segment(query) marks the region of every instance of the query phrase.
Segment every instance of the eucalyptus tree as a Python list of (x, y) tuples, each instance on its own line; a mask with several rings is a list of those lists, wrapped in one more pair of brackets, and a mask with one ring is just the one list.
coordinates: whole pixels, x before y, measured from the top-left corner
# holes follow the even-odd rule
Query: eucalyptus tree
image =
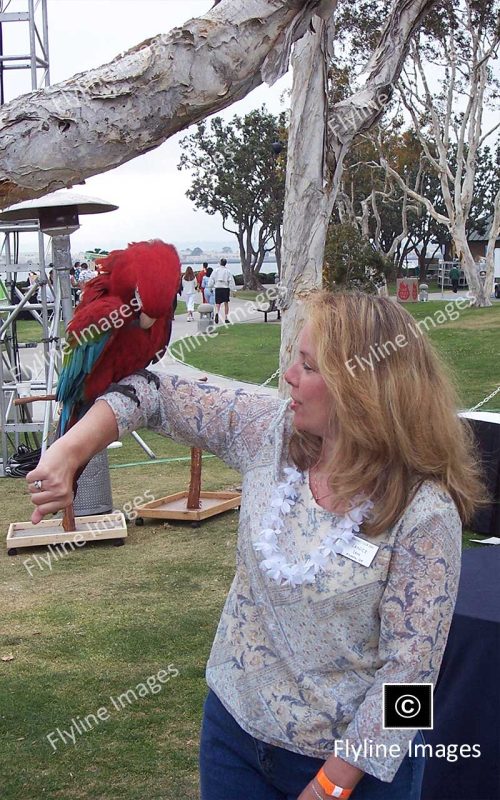
[[(405, 0), (392, 3), (365, 68), (359, 76), (354, 91), (345, 93), (339, 98), (332, 90), (331, 66), (336, 36), (335, 18), (336, 0), (323, 4), (314, 18), (312, 28), (296, 44), (293, 56), (293, 78), (288, 146), (288, 156), (282, 254), (282, 306), (285, 312), (279, 364), (283, 370), (294, 355), (299, 330), (303, 323), (304, 310), (300, 300), (321, 283), (326, 235), (341, 181), (344, 160), (356, 137), (376, 124), (390, 102), (413, 36), (433, 4), (432, 0)], [(280, 390), (285, 392), (286, 388), (282, 380)]]
[[(449, 231), (477, 306), (490, 305), (494, 276), (494, 246), (500, 230), (500, 191), (498, 187), (491, 203), (492, 215), (485, 267), (475, 262), (468, 241), (468, 228), (474, 224), (474, 200), (481, 149), (500, 125), (498, 118), (499, 81), (495, 78), (494, 66), (498, 67), (498, 50), (500, 43), (500, 0), (452, 0), (440, 4), (429, 17), (427, 29), (419, 31), (410, 44), (410, 57), (405, 64), (400, 81), (400, 96), (422, 146), (428, 166), (440, 180), (444, 208), (440, 209), (420, 191), (408, 187), (401, 176), (383, 157), (381, 163), (412, 199), (422, 203), (430, 215)], [(478, 272), (486, 268), (486, 280), (482, 280)], [(496, 112), (494, 118), (488, 121), (488, 112)]]
[(284, 202), (286, 155), (286, 121), (284, 112), (278, 116), (268, 113), (264, 107), (242, 116), (235, 115), (227, 124), (219, 117), (198, 123), (196, 132), (185, 137), (180, 144), (182, 151), (179, 169), (189, 169), (192, 174), (192, 183), (186, 194), (196, 206), (210, 214), (220, 213), (224, 229), (237, 237), (245, 289), (261, 289), (259, 277), (266, 253), (279, 247)]

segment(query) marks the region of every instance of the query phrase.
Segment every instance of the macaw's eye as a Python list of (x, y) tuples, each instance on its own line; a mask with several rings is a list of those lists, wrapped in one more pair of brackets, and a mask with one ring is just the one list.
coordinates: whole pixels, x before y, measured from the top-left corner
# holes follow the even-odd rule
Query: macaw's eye
[(137, 305), (135, 306), (139, 309), (140, 308), (142, 308), (142, 302), (137, 286), (134, 293), (135, 300)]

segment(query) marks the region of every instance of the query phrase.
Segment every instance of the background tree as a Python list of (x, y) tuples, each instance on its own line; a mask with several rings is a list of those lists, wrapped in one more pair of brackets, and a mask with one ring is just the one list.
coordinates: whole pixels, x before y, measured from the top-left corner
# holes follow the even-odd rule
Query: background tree
[(396, 120), (388, 130), (376, 125), (373, 130), (359, 137), (347, 155), (339, 193), (334, 212), (339, 221), (349, 220), (383, 257), (393, 265), (393, 272), (398, 274), (411, 248), (409, 233), (412, 221), (419, 208), (413, 201), (409, 202), (407, 193), (401, 190), (380, 166), (378, 162), (378, 154), (383, 141), (384, 149), (390, 152), (392, 161), (398, 164), (406, 173), (410, 169), (418, 169), (418, 155), (399, 131), (399, 124)]
[(285, 113), (275, 117), (263, 107), (240, 118), (237, 114), (227, 124), (219, 117), (213, 118), (208, 125), (204, 122), (198, 123), (197, 131), (181, 140), (182, 155), (178, 169), (190, 169), (193, 174), (192, 185), (186, 194), (196, 206), (210, 214), (221, 213), (224, 230), (234, 234), (237, 238), (245, 289), (260, 289), (259, 273), (266, 253), (274, 249), (278, 238), (279, 243), (283, 213), (285, 182), (285, 148), (277, 155), (271, 145), (285, 136)]
[[(283, 294), (281, 302), (284, 313), (280, 359), (281, 371), (286, 368), (294, 356), (299, 331), (303, 323), (304, 315), (301, 298), (321, 283), (326, 233), (339, 189), (344, 159), (355, 138), (378, 122), (392, 96), (394, 83), (398, 79), (412, 36), (433, 4), (432, 0), (401, 0), (392, 3), (389, 13), (384, 18), (383, 28), (376, 47), (372, 52), (361, 81), (361, 87), (347, 97), (336, 101), (332, 99), (329, 72), (333, 52), (332, 43), (335, 38), (335, 15), (336, 1), (332, 0), (318, 10), (311, 29), (295, 46), (293, 61), (293, 75), (282, 254), (282, 278)], [(279, 387), (283, 393), (287, 392), (283, 379)]]
[[(412, 253), (416, 254), (419, 267), (419, 279), (424, 282), (429, 264), (442, 247), (444, 256), (450, 259), (452, 239), (448, 228), (436, 220), (423, 203), (413, 198), (417, 192), (427, 200), (439, 214), (445, 215), (446, 211), (440, 179), (429, 162), (419, 137), (413, 128), (401, 129), (402, 121), (398, 115), (387, 124), (378, 126), (355, 142), (346, 159), (341, 186), (334, 213), (339, 222), (348, 220), (372, 243), (374, 248), (393, 261), (398, 276), (407, 257)], [(493, 147), (486, 145), (477, 150), (471, 209), (466, 224), (467, 235), (474, 229), (485, 235), (491, 224), (496, 196), (500, 187), (500, 141)], [(456, 169), (456, 146), (451, 148), (450, 159), (452, 170)], [(428, 140), (427, 149), (437, 157), (432, 140)], [(398, 173), (398, 181), (390, 174), (390, 169)], [(414, 196), (409, 199), (408, 190), (412, 190)]]
[[(494, 244), (500, 228), (500, 190), (496, 193), (493, 203), (493, 214), (484, 285), (479, 275), (479, 265), (475, 263), (467, 238), (470, 219), (473, 225), (473, 202), (478, 159), (481, 147), (500, 124), (497, 118), (488, 130), (485, 121), (485, 110), (494, 108), (498, 111), (498, 84), (492, 73), (492, 66), (496, 58), (500, 39), (499, 13), (500, 7), (498, 0), (452, 0), (440, 4), (428, 20), (428, 30), (421, 30), (411, 45), (411, 56), (404, 68), (400, 82), (400, 96), (423, 148), (428, 165), (440, 179), (444, 211), (440, 211), (422, 192), (408, 189), (409, 196), (422, 203), (435, 220), (447, 228), (466, 275), (468, 284), (478, 306), (490, 305), (494, 272)], [(404, 189), (404, 181), (385, 159), (380, 162)]]
[(486, 145), (478, 149), (475, 168), (474, 188), (472, 196), (471, 208), (466, 227), (469, 234), (473, 229), (483, 234), (487, 234), (487, 228), (495, 211), (496, 200), (500, 187), (500, 135), (492, 146)]
[(337, 224), (332, 223), (328, 230), (325, 248), (325, 259), (323, 273), (323, 282), (325, 287), (333, 290), (338, 288), (357, 289), (374, 294), (378, 292), (378, 287), (384, 284), (386, 278), (392, 267), (391, 262), (384, 258), (360, 232), (357, 227), (347, 222)]
[[(418, 137), (412, 129), (402, 130), (403, 119), (398, 115), (387, 125), (367, 134), (372, 147), (362, 153), (364, 159), (370, 158), (370, 151), (374, 156), (374, 161), (355, 165), (354, 177), (357, 185), (359, 173), (367, 172), (372, 175), (372, 187), (368, 198), (360, 197), (362, 232), (373, 241), (375, 248), (393, 260), (397, 275), (401, 275), (407, 258), (412, 252), (417, 255), (420, 280), (425, 281), (428, 264), (447, 238), (445, 230), (428, 212), (422, 204), (409, 197), (408, 189), (420, 192), (438, 208), (443, 210), (443, 201), (439, 179), (427, 165), (424, 151)], [(389, 172), (389, 166), (403, 179), (397, 183)], [(366, 193), (366, 182), (360, 188)]]

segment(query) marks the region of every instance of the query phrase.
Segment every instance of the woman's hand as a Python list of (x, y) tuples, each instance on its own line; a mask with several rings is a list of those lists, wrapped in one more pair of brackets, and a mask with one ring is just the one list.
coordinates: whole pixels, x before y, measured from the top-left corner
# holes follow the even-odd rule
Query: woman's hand
[(75, 473), (79, 465), (79, 461), (67, 446), (63, 439), (59, 439), (44, 454), (36, 468), (27, 474), (26, 478), (31, 495), (31, 499), (36, 508), (32, 515), (31, 519), (34, 524), (39, 523), (45, 515), (57, 512), (70, 505), (73, 499), (73, 481)]
[(76, 471), (88, 463), (90, 459), (117, 438), (119, 433), (115, 415), (106, 401), (98, 399), (86, 414), (46, 451), (36, 468), (26, 476), (32, 501), (37, 507), (32, 516), (32, 523), (37, 524), (47, 514), (54, 513), (67, 507), (73, 500), (73, 482)]

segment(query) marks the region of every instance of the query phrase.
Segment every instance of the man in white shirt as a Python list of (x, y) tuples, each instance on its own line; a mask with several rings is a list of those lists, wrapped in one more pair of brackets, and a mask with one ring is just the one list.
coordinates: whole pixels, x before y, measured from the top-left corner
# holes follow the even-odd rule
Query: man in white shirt
[(78, 287), (82, 292), (86, 283), (91, 280), (97, 276), (97, 272), (89, 268), (87, 263), (83, 262), (80, 267)]
[(236, 287), (233, 275), (227, 267), (227, 260), (222, 258), (218, 267), (213, 271), (208, 284), (209, 288), (215, 288), (215, 305), (216, 309), (215, 318), (215, 323), (219, 323), (219, 313), (220, 307), (224, 302), (225, 323), (229, 323), (228, 314), (229, 316), (229, 309), (230, 291), (236, 291)]

